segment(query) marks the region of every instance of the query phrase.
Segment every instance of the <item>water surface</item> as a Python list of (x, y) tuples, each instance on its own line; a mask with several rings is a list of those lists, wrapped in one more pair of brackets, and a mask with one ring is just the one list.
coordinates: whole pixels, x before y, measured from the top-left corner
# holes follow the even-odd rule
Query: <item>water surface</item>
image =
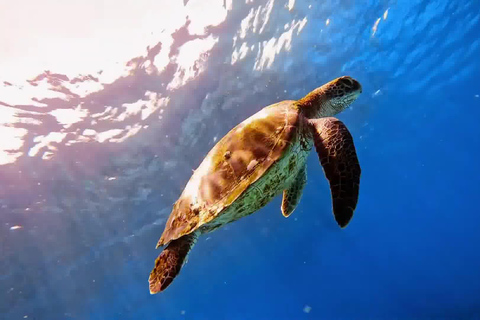
[[(87, 1), (77, 4), (13, 2), (0, 11), (0, 40), (6, 49), (0, 53), (0, 310), (3, 319), (362, 319), (370, 318), (423, 319), (479, 319), (480, 268), (477, 198), (480, 190), (479, 144), (480, 89), (478, 85), (480, 46), (480, 3), (476, 1), (264, 1), (143, 1), (122, 3)], [(166, 292), (151, 297), (146, 281), (158, 252), (154, 249), (172, 205), (207, 151), (233, 126), (266, 105), (285, 99), (298, 99), (316, 87), (340, 75), (351, 75), (362, 83), (364, 92), (351, 109), (338, 116), (351, 130), (362, 167), (360, 201), (352, 223), (341, 231), (332, 218), (329, 189), (315, 153), (308, 160), (308, 182), (301, 204), (289, 219), (282, 218), (279, 198), (258, 213), (200, 239), (181, 274)]]

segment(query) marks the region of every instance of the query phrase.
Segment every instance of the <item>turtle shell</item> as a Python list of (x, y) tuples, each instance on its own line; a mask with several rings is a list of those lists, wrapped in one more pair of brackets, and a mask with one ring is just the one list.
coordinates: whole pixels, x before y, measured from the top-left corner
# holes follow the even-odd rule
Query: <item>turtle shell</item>
[(211, 150), (191, 177), (180, 197), (175, 203), (157, 247), (190, 233), (216, 218), (241, 195), (252, 184), (262, 177), (271, 166), (284, 155), (297, 133), (299, 117), (299, 110), (294, 101), (283, 101), (264, 108), (235, 127), (222, 138)]

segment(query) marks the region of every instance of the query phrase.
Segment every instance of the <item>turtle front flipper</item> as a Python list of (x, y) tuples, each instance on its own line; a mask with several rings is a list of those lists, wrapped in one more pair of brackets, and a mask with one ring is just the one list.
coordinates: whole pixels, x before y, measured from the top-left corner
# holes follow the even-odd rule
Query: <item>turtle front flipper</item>
[(290, 185), (288, 189), (283, 191), (283, 196), (281, 208), (282, 213), (286, 218), (293, 212), (300, 201), (307, 179), (306, 172), (306, 164), (299, 172), (296, 177), (292, 184)]
[(151, 271), (149, 279), (149, 285), (150, 293), (155, 294), (164, 290), (170, 285), (173, 280), (178, 274), (184, 263), (189, 252), (195, 243), (198, 237), (198, 232), (193, 232), (193, 233), (185, 235), (175, 240), (171, 241), (165, 249), (161, 253), (156, 260), (154, 269)]
[(358, 201), (359, 187), (361, 171), (354, 144), (353, 139), (346, 126), (339, 120), (332, 117), (327, 118), (315, 119), (309, 121), (312, 127), (313, 138), (315, 147), (326, 176), (329, 181), (332, 195), (333, 211), (336, 220), (340, 227), (345, 228), (352, 217)]

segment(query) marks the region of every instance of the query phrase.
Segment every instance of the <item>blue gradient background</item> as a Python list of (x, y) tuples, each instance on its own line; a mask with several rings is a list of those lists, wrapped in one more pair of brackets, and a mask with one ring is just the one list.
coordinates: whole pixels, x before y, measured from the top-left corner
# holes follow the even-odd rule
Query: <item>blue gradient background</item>
[[(207, 58), (205, 71), (180, 88), (169, 92), (165, 87), (172, 79), (175, 63), (155, 75), (146, 75), (141, 62), (130, 74), (104, 86), (103, 90), (75, 100), (45, 99), (42, 111), (27, 105), (1, 103), (21, 111), (19, 117), (38, 119), (41, 126), (18, 122), (11, 125), (28, 130), (22, 155), (14, 162), (0, 167), (0, 254), (0, 319), (13, 319), (169, 319), (480, 319), (480, 210), (477, 203), (480, 198), (480, 84), (480, 1), (297, 1), (292, 11), (285, 8), (287, 1), (235, 1), (224, 22), (206, 32), (219, 39)], [(364, 92), (352, 108), (338, 116), (352, 131), (362, 168), (360, 198), (354, 219), (345, 230), (338, 229), (332, 216), (329, 188), (314, 152), (308, 160), (308, 183), (299, 207), (287, 220), (281, 215), (279, 198), (257, 213), (199, 239), (179, 277), (163, 294), (149, 296), (147, 278), (159, 251), (153, 250), (172, 206), (192, 172), (219, 136), (262, 107), (283, 99), (298, 99), (316, 87), (340, 75), (350, 75), (362, 82)], [(102, 112), (107, 106), (137, 101), (147, 89), (169, 97), (171, 102), (159, 121), (159, 112), (142, 122), (149, 127), (120, 143), (57, 143), (53, 161), (27, 156), (36, 135), (61, 129), (58, 123), (45, 111), (74, 106), (82, 102), (90, 111)], [(232, 66), (231, 53), (241, 45), (232, 40), (249, 11), (272, 6), (265, 32), (248, 32), (244, 40), (251, 46), (281, 35), (286, 23), (308, 19), (302, 31), (293, 33), (290, 50), (280, 50), (270, 67), (254, 71), (258, 56), (254, 51)], [(181, 28), (170, 51), (185, 42), (198, 37)], [(88, 118), (68, 129), (71, 136), (91, 126)], [(43, 74), (44, 78), (62, 81), (61, 69)], [(138, 118), (124, 120), (123, 126), (143, 121)], [(96, 126), (108, 128), (113, 124), (106, 120)], [(23, 229), (9, 230), (13, 225), (21, 225)], [(144, 57), (132, 57), (132, 61), (143, 61)], [(380, 17), (375, 33), (371, 28)], [(388, 8), (388, 19), (382, 18)]]

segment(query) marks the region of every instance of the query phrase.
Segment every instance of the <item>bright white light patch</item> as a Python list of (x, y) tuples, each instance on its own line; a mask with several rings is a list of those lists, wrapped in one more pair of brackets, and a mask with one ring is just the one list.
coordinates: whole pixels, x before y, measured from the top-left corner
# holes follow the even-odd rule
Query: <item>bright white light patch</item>
[(257, 58), (254, 67), (254, 69), (259, 71), (270, 68), (274, 62), (275, 58), (282, 50), (289, 51), (291, 48), (291, 44), (293, 36), (294, 31), (297, 30), (296, 34), (298, 35), (306, 24), (307, 22), (307, 18), (304, 18), (303, 20), (295, 22), (295, 19), (292, 23), (289, 29), (282, 33), (278, 39), (274, 37), (269, 40), (263, 42), (263, 49)]
[[(217, 26), (225, 20), (227, 16), (228, 11), (231, 10), (231, 3), (224, 6), (224, 0), (190, 0), (187, 4), (186, 8), (187, 10), (187, 14), (191, 21), (191, 23), (188, 28), (190, 34), (205, 35), (206, 33), (205, 31), (208, 26)], [(205, 14), (205, 10), (208, 6), (208, 14)]]
[(232, 54), (231, 61), (231, 63), (232, 65), (236, 63), (236, 62), (245, 58), (249, 51), (249, 47), (247, 45), (245, 41), (241, 46), (240, 48), (234, 50)]
[(290, 11), (294, 8), (295, 2), (295, 0), (289, 0), (288, 5), (288, 10)]
[(73, 109), (56, 109), (51, 111), (50, 114), (54, 116), (60, 124), (61, 123), (66, 128), (70, 127), (73, 124), (81, 121), (87, 116), (88, 112), (87, 110), (83, 109), (81, 109), (79, 105), (77, 108)]
[(167, 87), (169, 90), (176, 89), (184, 85), (204, 71), (205, 67), (204, 64), (205, 62), (202, 56), (210, 51), (218, 41), (218, 39), (210, 35), (209, 37), (202, 39), (196, 39), (188, 42), (180, 47), (178, 56), (176, 61), (179, 65), (173, 79)]
[[(100, 1), (94, 0), (72, 1), (43, 0), (45, 1), (11, 1), (0, 10), (0, 42), (8, 47), (8, 50), (0, 50), (0, 78), (4, 77), (12, 81), (25, 79), (47, 70), (58, 71), (69, 76), (75, 76), (81, 73), (94, 75), (98, 70), (119, 69), (118, 63), (122, 64), (131, 58), (143, 54), (146, 45), (155, 44), (159, 33), (150, 31), (164, 29), (170, 33), (184, 24), (187, 13), (182, 1), (161, 0), (155, 1), (146, 0), (132, 1)], [(213, 13), (219, 11), (212, 6)]]
[(388, 9), (384, 12), (383, 17), (383, 19), (386, 20), (388, 16), (389, 9)]
[(66, 137), (67, 133), (53, 132), (52, 132), (45, 136), (38, 136), (34, 138), (34, 142), (38, 143), (30, 149), (28, 153), (28, 155), (32, 157), (36, 155), (42, 148), (47, 147), (50, 149), (56, 150), (56, 149), (52, 144), (51, 146), (51, 142), (58, 143), (62, 142), (65, 137)]
[(381, 18), (378, 18), (374, 24), (374, 26), (372, 28), (372, 37), (374, 36), (377, 31), (379, 23), (381, 20)]

